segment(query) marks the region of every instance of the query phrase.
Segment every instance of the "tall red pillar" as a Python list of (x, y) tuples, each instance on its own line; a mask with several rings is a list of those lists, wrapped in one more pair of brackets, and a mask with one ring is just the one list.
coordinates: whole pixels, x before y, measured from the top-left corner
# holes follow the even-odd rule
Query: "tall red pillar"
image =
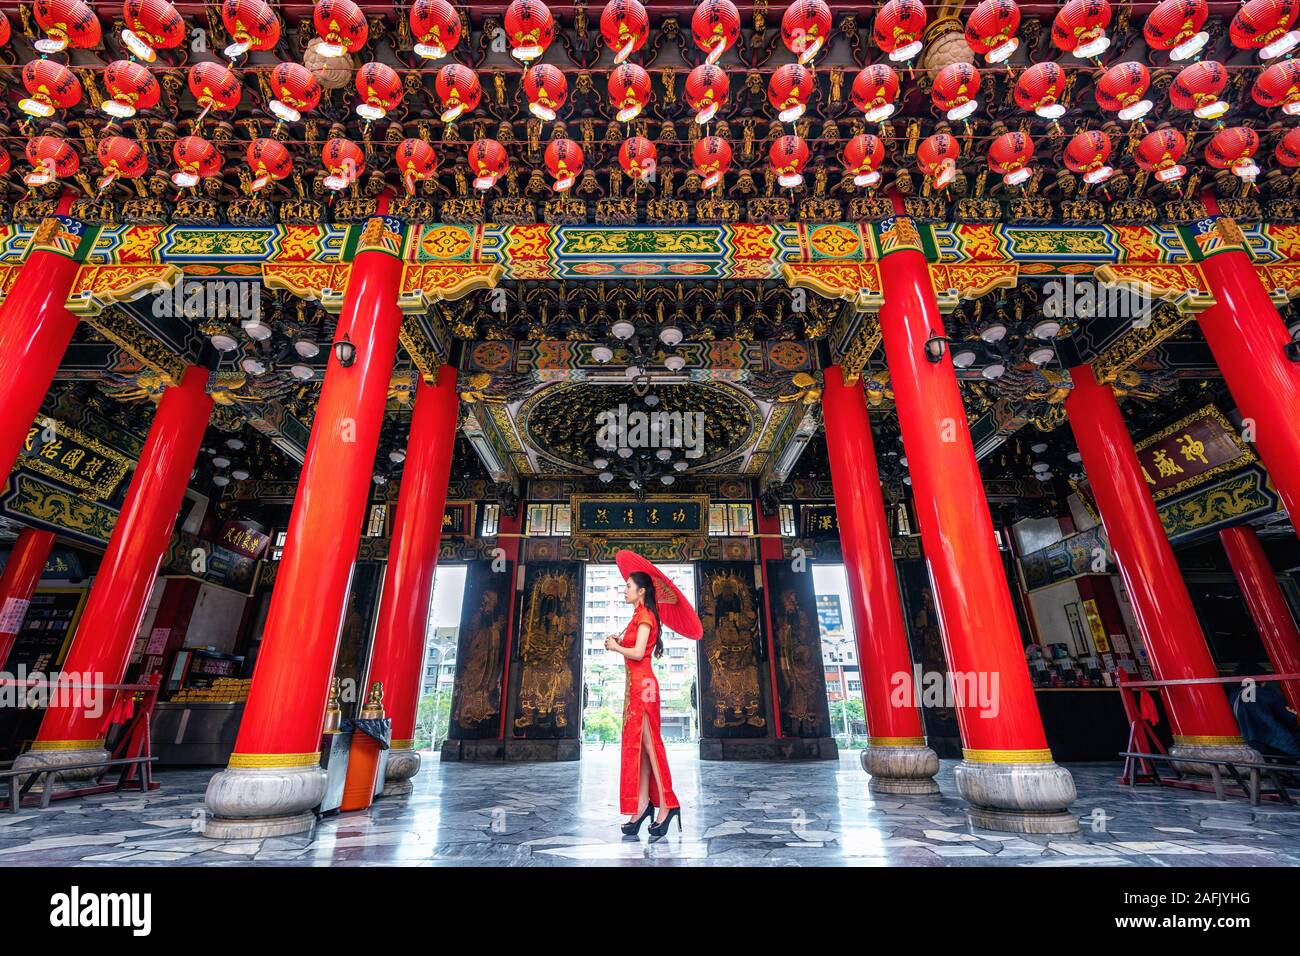
[(212, 837), (249, 838), (300, 832), (314, 826), (312, 810), (324, 795), (325, 775), (319, 764), (321, 730), (342, 622), (367, 504), (402, 317), (397, 302), (403, 266), (399, 257), (401, 243), (383, 241), (402, 226), (382, 216), (367, 222), (354, 258), (336, 332), (336, 344), (347, 337), (356, 350), (351, 365), (342, 365), (336, 348), (331, 351), (297, 489), (248, 699), (229, 766), (210, 780), (205, 801), (211, 814), (204, 832)]
[[(192, 472), (212, 408), (212, 401), (206, 390), (208, 370), (190, 366), (178, 385), (167, 388), (162, 396), (60, 675), (80, 686), (120, 683), (125, 674), (133, 645)], [(113, 697), (111, 693), (96, 699), (68, 700), (48, 708), (33, 746), (14, 766), (43, 766), (80, 763), (107, 758), (104, 742), (106, 719)]]
[(25, 527), (19, 535), (0, 576), (0, 671), (3, 669), (17, 634), (21, 630), (31, 599), (50, 553), (55, 537), (52, 532)]
[[(1249, 252), (1229, 242), (1222, 251), (1213, 251), (1199, 264), (1217, 304), (1199, 314), (1199, 326), (1242, 417), (1253, 426), (1248, 430), (1294, 526), (1300, 527), (1300, 364), (1290, 361), (1283, 350), (1291, 337), (1252, 263)], [(1212, 215), (1219, 210), (1211, 194), (1203, 197)]]
[[(958, 790), (971, 805), (968, 813), (975, 826), (1019, 832), (1072, 832), (1078, 825), (1067, 809), (1077, 796), (1070, 773), (1056, 765), (1048, 748), (1024, 656), (1024, 651), (949, 350), (932, 362), (925, 343), (944, 330), (920, 235), (910, 219), (900, 215), (879, 225), (883, 261), (880, 266), (884, 303), (878, 318), (914, 493), (914, 499), (949, 667), (965, 758), (955, 771)], [(895, 209), (901, 213), (901, 199), (895, 196)]]
[(436, 386), (418, 383), (376, 628), (375, 642), (367, 685), (382, 682), (386, 714), (392, 722), (392, 739), (386, 766), (386, 796), (410, 792), (410, 779), (419, 771), (420, 759), (413, 742), (429, 618), (459, 409), (456, 368), (444, 365), (439, 368)]
[(869, 788), (876, 792), (916, 794), (939, 793), (933, 778), (939, 767), (937, 755), (926, 746), (916, 699), (907, 630), (896, 576), (867, 406), (861, 383), (845, 384), (839, 366), (824, 369), (823, 409), (826, 441), (858, 653), (869, 739), (861, 758), (864, 769), (870, 774)]
[[(1097, 381), (1089, 365), (1070, 369), (1074, 386), (1064, 405), (1112, 552), (1131, 601), (1135, 618), (1158, 680), (1184, 680), (1219, 676), (1144, 476), (1113, 391)], [(1245, 747), (1221, 685), (1170, 686), (1164, 694), (1175, 744), (1172, 753), (1198, 757), (1229, 753), (1243, 759), (1255, 753)]]
[[(1267, 556), (1253, 527), (1245, 524), (1221, 530), (1219, 534), (1234, 573), (1272, 665), (1277, 673), (1300, 673), (1300, 634)], [(1300, 713), (1300, 682), (1285, 682), (1282, 686), (1292, 709)]]

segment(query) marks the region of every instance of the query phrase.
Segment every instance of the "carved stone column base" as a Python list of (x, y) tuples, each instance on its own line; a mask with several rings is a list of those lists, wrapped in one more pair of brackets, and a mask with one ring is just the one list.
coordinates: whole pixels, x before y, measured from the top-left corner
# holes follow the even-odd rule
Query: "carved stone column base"
[(410, 794), (414, 788), (411, 780), (418, 772), (421, 766), (421, 759), (419, 753), (411, 749), (389, 750), (385, 775), (385, 786), (380, 796), (400, 796)]
[(934, 751), (925, 746), (869, 746), (860, 753), (861, 766), (870, 776), (868, 783), (869, 791), (876, 793), (910, 795), (935, 795), (941, 790), (933, 779), (939, 768), (939, 760)]
[(1223, 760), (1235, 762), (1262, 762), (1261, 754), (1243, 742), (1232, 744), (1193, 744), (1176, 742), (1169, 748), (1169, 756), (1174, 759), (1174, 765), (1180, 772), (1200, 776), (1209, 776), (1211, 769), (1208, 765), (1196, 763), (1180, 763), (1178, 757), (1200, 760)]
[(980, 828), (1005, 832), (1042, 834), (1077, 832), (1078, 822), (1068, 809), (1078, 796), (1069, 771), (1053, 763), (1012, 764), (973, 762), (964, 759), (954, 770), (959, 794), (969, 803), (968, 818), (971, 824)]
[(211, 815), (205, 824), (204, 835), (219, 839), (247, 839), (287, 835), (312, 830), (316, 819), (312, 809), (319, 805), (325, 793), (326, 772), (318, 766), (270, 768), (228, 768), (210, 779), (205, 798), (206, 809)]
[[(110, 759), (110, 754), (103, 746), (72, 749), (33, 749), (19, 756), (14, 762), (12, 769), (19, 770), (56, 767), (105, 762)], [(59, 774), (57, 778), (68, 781), (82, 781), (94, 778), (99, 772), (98, 768), (92, 768), (68, 771)]]

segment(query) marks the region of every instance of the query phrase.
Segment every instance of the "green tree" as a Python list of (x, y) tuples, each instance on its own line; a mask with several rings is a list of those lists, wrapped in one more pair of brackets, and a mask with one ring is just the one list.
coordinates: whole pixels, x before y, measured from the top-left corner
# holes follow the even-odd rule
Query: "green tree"
[(589, 710), (585, 720), (584, 734), (604, 744), (612, 743), (619, 739), (621, 731), (621, 723), (618, 716), (609, 709)]
[(418, 703), (413, 746), (417, 749), (425, 749), (430, 747), (435, 739), (444, 739), (447, 735), (452, 694), (449, 687), (440, 694), (428, 694), (421, 697)]

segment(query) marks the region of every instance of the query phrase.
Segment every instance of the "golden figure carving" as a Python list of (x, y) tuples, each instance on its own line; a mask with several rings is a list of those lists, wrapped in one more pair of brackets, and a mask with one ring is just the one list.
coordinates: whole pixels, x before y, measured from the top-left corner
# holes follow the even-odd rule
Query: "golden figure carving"
[(709, 666), (709, 695), (713, 705), (712, 726), (719, 728), (746, 725), (757, 727), (765, 726), (765, 718), (759, 713), (760, 695), (755, 644), (757, 636), (757, 616), (751, 588), (735, 572), (721, 571), (710, 577), (703, 589), (699, 610), (705, 633), (705, 653)]
[(779, 650), (779, 666), (787, 692), (782, 704), (786, 717), (790, 719), (793, 731), (801, 735), (820, 733), (817, 701), (819, 696), (824, 694), (823, 679), (819, 674), (819, 633), (799, 605), (797, 594), (792, 590), (784, 590), (780, 597), (780, 608), (777, 612), (775, 634)]
[(460, 676), (461, 696), (456, 709), (455, 718), (461, 728), (473, 730), (478, 723), (495, 717), (499, 711), (500, 699), (501, 658), (503, 648), (505, 620), (499, 606), (498, 594), (492, 590), (485, 590), (482, 594), (479, 607), (469, 620), (470, 644), (463, 672)]
[(521, 630), (520, 655), (523, 662), (519, 689), (518, 712), (513, 724), (517, 732), (531, 726), (552, 726), (558, 729), (568, 726), (568, 712), (573, 682), (569, 654), (577, 635), (576, 587), (569, 574), (558, 571), (542, 573), (533, 584), (527, 599), (528, 611)]

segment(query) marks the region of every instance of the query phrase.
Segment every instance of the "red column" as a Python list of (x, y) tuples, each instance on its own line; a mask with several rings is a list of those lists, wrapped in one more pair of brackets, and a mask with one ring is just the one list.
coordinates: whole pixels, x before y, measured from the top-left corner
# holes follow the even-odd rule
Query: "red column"
[(456, 368), (445, 365), (439, 368), (437, 385), (418, 384), (390, 545), (367, 687), (377, 680), (383, 684), (385, 710), (392, 723), (392, 739), (386, 773), (393, 794), (411, 788), (407, 781), (419, 770), (419, 758), (412, 748), (428, 622), (459, 409)]
[(4, 666), (17, 634), (21, 629), (30, 601), (49, 556), (55, 537), (52, 532), (25, 527), (20, 533), (0, 576), (0, 670)]
[[(1248, 524), (1220, 530), (1220, 537), (1249, 610), (1276, 673), (1300, 673), (1300, 633), (1255, 530)], [(1282, 686), (1293, 709), (1300, 713), (1300, 684), (1286, 681)]]
[[(85, 607), (60, 676), (79, 683), (120, 683), (125, 673), (133, 645), (192, 472), (212, 408), (212, 400), (206, 392), (208, 373), (204, 368), (189, 367), (179, 385), (167, 388), (161, 399)], [(106, 713), (95, 714), (84, 707), (67, 705), (49, 707), (29, 756), (37, 759), (43, 751), (70, 751), (103, 753)]]
[(869, 417), (861, 382), (846, 386), (839, 366), (824, 369), (823, 411), (827, 447), (857, 645), (869, 739), (862, 763), (871, 775), (871, 789), (883, 792), (939, 792), (932, 778), (938, 769), (938, 757), (925, 746), (920, 714), (913, 694), (898, 702), (899, 688), (914, 688), (912, 661), (890, 542)]
[[(1109, 386), (1099, 384), (1088, 365), (1070, 369), (1074, 387), (1064, 405), (1112, 551), (1131, 601), (1135, 617), (1158, 680), (1182, 680), (1218, 676), (1180, 571), (1160, 520), (1114, 394)], [(1244, 745), (1223, 689), (1215, 684), (1168, 687), (1164, 695), (1177, 748), (1240, 747)]]
[[(1283, 349), (1291, 337), (1264, 287), (1248, 253), (1237, 248), (1212, 254), (1200, 264), (1217, 305), (1199, 314), (1199, 325), (1242, 417), (1253, 422), (1253, 441), (1294, 525), (1300, 526), (1300, 364), (1289, 361)], [(1212, 215), (1219, 210), (1211, 195), (1204, 197)]]

